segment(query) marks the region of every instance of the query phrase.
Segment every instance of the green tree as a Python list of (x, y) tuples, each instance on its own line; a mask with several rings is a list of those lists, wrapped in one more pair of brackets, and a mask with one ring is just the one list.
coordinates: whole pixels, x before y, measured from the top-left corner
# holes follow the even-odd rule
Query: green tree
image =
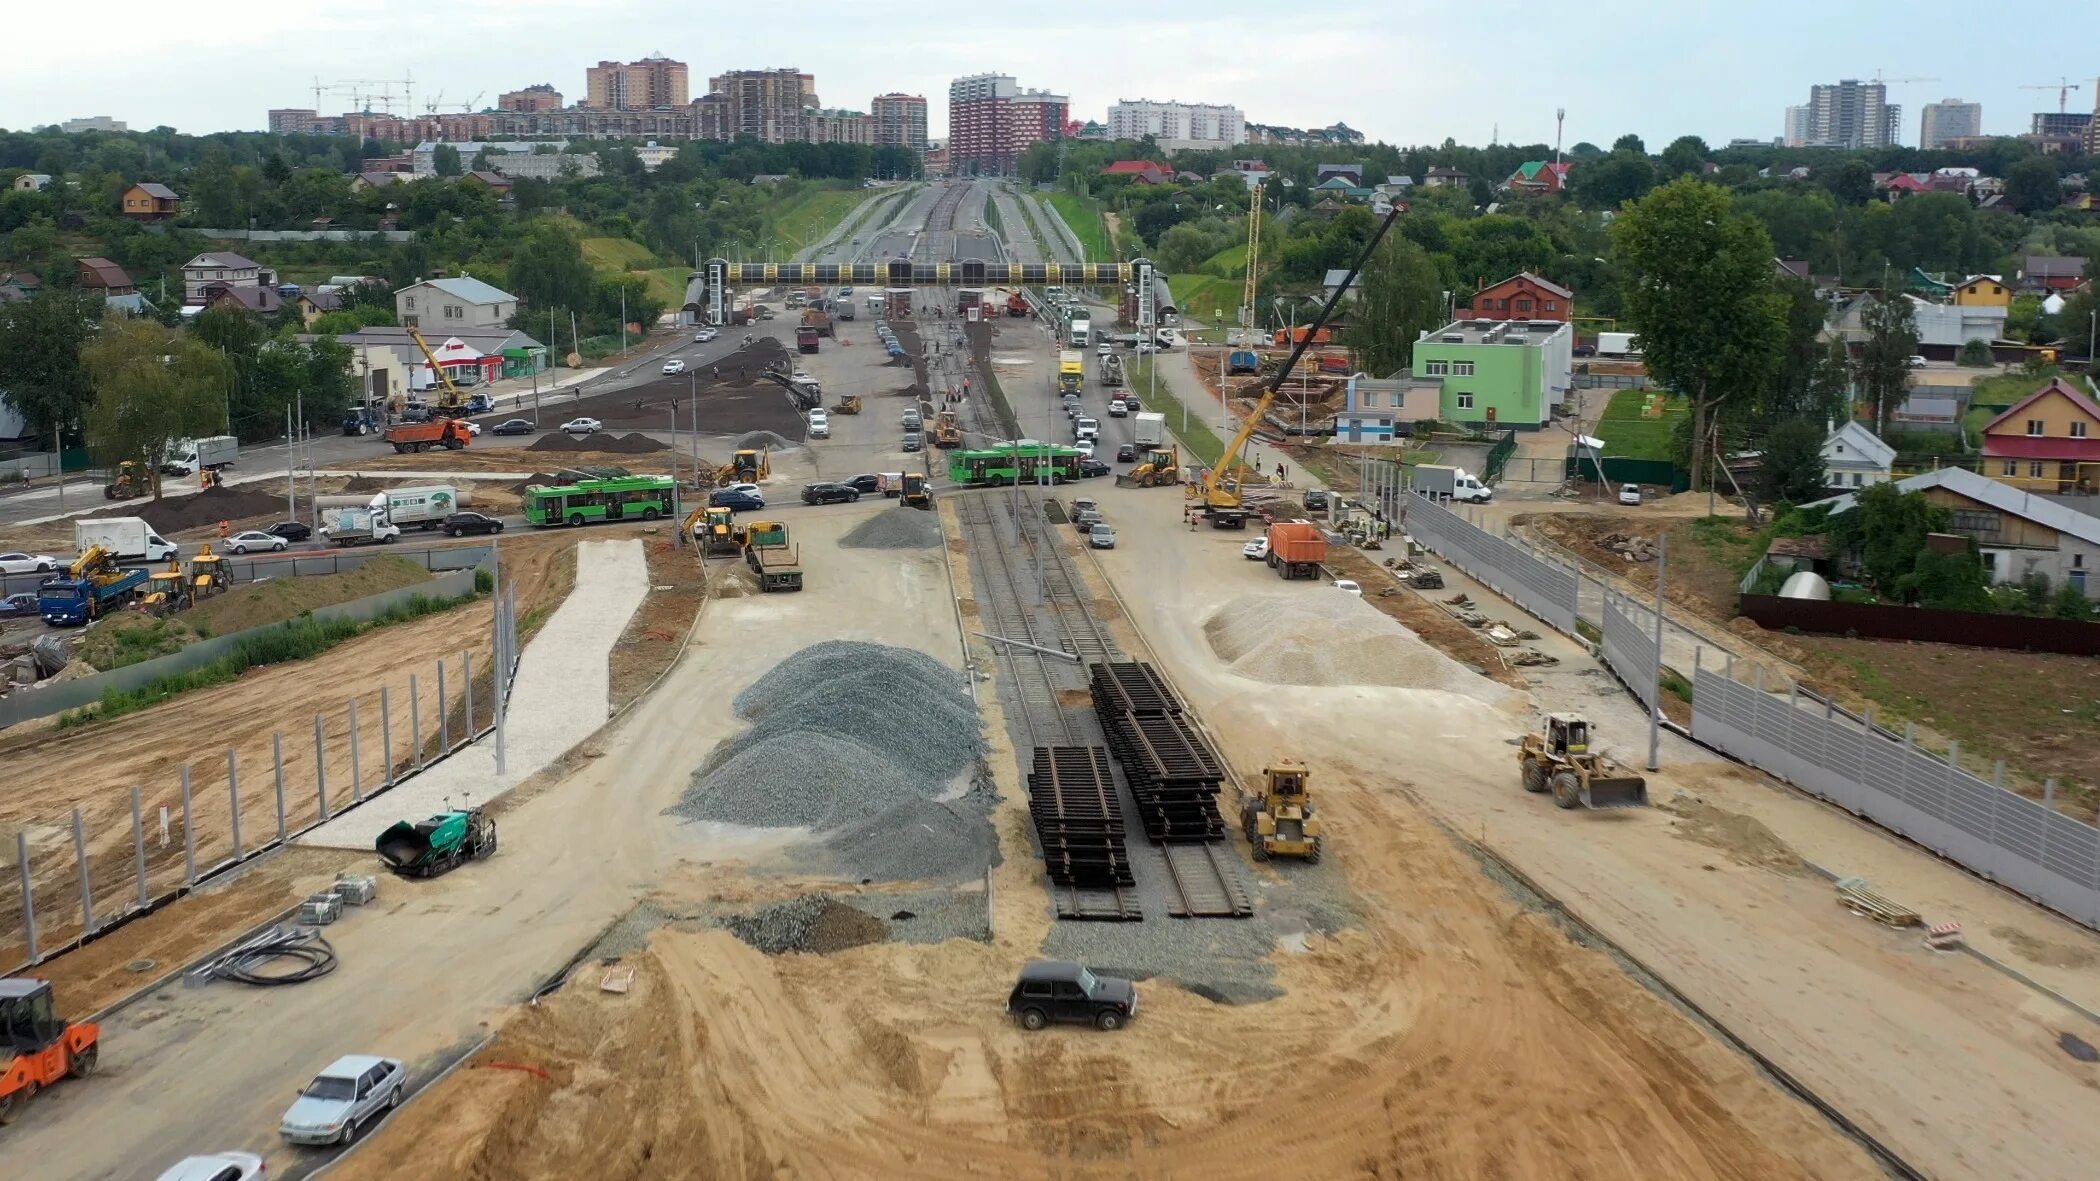
[(528, 230), (512, 258), (509, 268), (509, 288), (533, 311), (543, 314), (554, 308), (581, 313), (589, 310), (596, 276), (583, 257), (577, 237), (561, 224), (550, 221), (539, 221)]
[(1675, 140), (1664, 149), (1660, 156), (1659, 173), (1664, 180), (1674, 179), (1680, 176), (1701, 174), (1712, 153), (1703, 138), (1695, 135), (1685, 135)]
[(1820, 498), (1825, 491), (1825, 470), (1821, 450), (1825, 435), (1822, 423), (1803, 417), (1793, 417), (1780, 422), (1769, 430), (1764, 440), (1759, 476), (1761, 494), (1768, 502), (1800, 504)]
[(1572, 193), (1580, 204), (1591, 209), (1616, 209), (1630, 201), (1638, 200), (1654, 187), (1656, 180), (1655, 167), (1645, 155), (1631, 152), (1614, 152), (1605, 158), (1591, 162), (1573, 171), (1571, 178)]
[(1441, 282), (1435, 264), (1421, 247), (1398, 234), (1387, 235), (1359, 278), (1360, 293), (1354, 313), (1355, 325), (1346, 331), (1346, 341), (1356, 353), (1358, 369), (1375, 376), (1389, 375), (1409, 365), (1413, 344), (1423, 331), (1437, 328), (1442, 308)]
[(1893, 483), (1883, 482), (1857, 492), (1853, 509), (1834, 518), (1832, 532), (1842, 550), (1856, 555), (1871, 586), (1889, 597), (1902, 597), (1901, 580), (1916, 571), (1919, 555), (1925, 551), (1927, 533), (1944, 532), (1952, 522), (1952, 510), (1930, 503), (1922, 492), (1901, 492)]
[(1624, 269), (1625, 306), (1640, 334), (1647, 371), (1665, 387), (1685, 395), (1691, 401), (1691, 479), (1693, 488), (1705, 487), (1713, 419), (1718, 409), (1731, 397), (1761, 388), (1775, 368), (1785, 340), (1784, 299), (1771, 287), (1772, 256), (1769, 238), (1757, 220), (1733, 210), (1728, 192), (1689, 176), (1659, 188), (1615, 218), (1610, 232), (1615, 254)]
[(39, 439), (49, 439), (54, 430), (77, 430), (93, 397), (93, 388), (81, 359), (81, 350), (91, 341), (103, 308), (101, 300), (68, 287), (46, 291), (34, 299), (0, 305), (0, 386)]
[(1972, 540), (1967, 549), (1952, 554), (1923, 549), (1917, 553), (1912, 570), (1897, 580), (1896, 594), (1904, 600), (1926, 608), (1966, 611), (1989, 611), (1993, 605), (1987, 574)]
[(2089, 620), (2093, 618), (2093, 604), (2086, 594), (2075, 584), (2067, 580), (2059, 586), (2051, 605), (2051, 614), (2060, 619)]
[(457, 148), (449, 144), (438, 144), (432, 152), (432, 161), (436, 175), (443, 177), (457, 177), (463, 173), (461, 158)]
[(2014, 164), (2005, 176), (2005, 194), (2007, 201), (2023, 214), (2033, 215), (2052, 211), (2063, 203), (2063, 191), (2055, 163), (2049, 156), (2031, 155)]
[(211, 433), (221, 425), (224, 393), (232, 377), (231, 364), (205, 342), (150, 320), (110, 317), (103, 322), (96, 339), (82, 354), (98, 395), (86, 414), (85, 433), (92, 453), (106, 467), (131, 458), (141, 460), (154, 475), (154, 497), (161, 496), (158, 469), (174, 441)]
[(1815, 181), (1823, 186), (1840, 204), (1850, 206), (1864, 206), (1874, 198), (1873, 169), (1867, 162), (1856, 157), (1847, 157), (1831, 166), (1817, 169), (1813, 174)]
[(1761, 404), (1761, 417), (1767, 426), (1801, 416), (1816, 424), (1837, 415), (1839, 407), (1827, 401), (1828, 389), (1823, 379), (1830, 351), (1822, 338), (1827, 307), (1811, 283), (1789, 278), (1778, 281), (1776, 287), (1784, 299), (1785, 341), (1774, 379)]
[(1993, 357), (1988, 343), (1979, 338), (1966, 341), (1959, 352), (1957, 363), (1964, 367), (1990, 367), (1993, 363)]
[(1645, 156), (1646, 152), (1643, 140), (1637, 135), (1629, 133), (1621, 136), (1615, 140), (1612, 146), (1612, 152), (1628, 152)]
[(2034, 295), (2021, 295), (2014, 298), (2009, 306), (2005, 327), (2005, 338), (2032, 343), (2043, 343), (2052, 338), (2044, 335), (2042, 329), (2043, 312), (2041, 298)]
[(1871, 299), (1862, 311), (1861, 321), (1867, 337), (1854, 364), (1854, 375), (1863, 396), (1873, 404), (1877, 435), (1885, 432), (1889, 416), (1908, 395), (1911, 375), (1910, 358), (1915, 355), (1918, 341), (1913, 304), (1906, 295), (1884, 291)]

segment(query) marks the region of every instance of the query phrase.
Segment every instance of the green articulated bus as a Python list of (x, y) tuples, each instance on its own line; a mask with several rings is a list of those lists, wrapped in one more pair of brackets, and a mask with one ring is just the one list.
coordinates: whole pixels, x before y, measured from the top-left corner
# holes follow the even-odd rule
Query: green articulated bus
[(569, 485), (551, 486), (533, 485), (527, 488), (523, 512), (528, 523), (537, 526), (576, 525), (587, 523), (637, 519), (652, 520), (675, 515), (677, 484), (670, 476), (637, 475), (606, 479), (585, 479)]
[(961, 485), (1009, 484), (1040, 482), (1039, 466), (1049, 466), (1051, 481), (1058, 483), (1080, 479), (1079, 466), (1083, 454), (1075, 448), (1050, 445), (951, 452), (948, 478)]

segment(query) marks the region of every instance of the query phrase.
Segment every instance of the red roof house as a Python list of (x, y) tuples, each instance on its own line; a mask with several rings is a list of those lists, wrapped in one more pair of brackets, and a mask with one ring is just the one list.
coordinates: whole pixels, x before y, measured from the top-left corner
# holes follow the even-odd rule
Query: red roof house
[(1103, 176), (1128, 176), (1136, 184), (1159, 184), (1172, 183), (1176, 174), (1171, 166), (1161, 163), (1139, 160), (1125, 160), (1112, 163), (1101, 171)]

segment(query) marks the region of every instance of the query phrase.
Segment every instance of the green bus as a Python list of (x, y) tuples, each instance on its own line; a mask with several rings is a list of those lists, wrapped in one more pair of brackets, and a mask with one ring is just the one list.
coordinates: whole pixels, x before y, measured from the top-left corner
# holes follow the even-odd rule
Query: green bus
[(675, 515), (677, 494), (676, 481), (670, 476), (632, 475), (615, 478), (581, 480), (573, 484), (556, 486), (531, 485), (526, 490), (523, 513), (528, 523), (537, 526), (580, 525), (585, 523), (639, 519), (652, 520)]
[(995, 449), (951, 452), (948, 475), (952, 481), (964, 486), (1040, 482), (1039, 467), (1048, 466), (1051, 483), (1075, 481), (1080, 478), (1079, 465), (1083, 454), (1075, 448), (1043, 444), (1028, 446), (1013, 446)]

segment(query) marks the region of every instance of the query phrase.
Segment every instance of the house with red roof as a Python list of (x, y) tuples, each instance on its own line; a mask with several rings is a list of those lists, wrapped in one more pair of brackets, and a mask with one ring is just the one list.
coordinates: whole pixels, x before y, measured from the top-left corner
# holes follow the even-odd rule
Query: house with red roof
[(1505, 190), (1517, 193), (1549, 194), (1561, 192), (1566, 186), (1571, 165), (1567, 162), (1529, 161), (1520, 166), (1502, 185)]
[(1983, 429), (1983, 474), (2004, 483), (2034, 493), (2100, 492), (2100, 402), (2068, 380), (2059, 377), (1994, 418)]
[(1125, 160), (1112, 163), (1102, 170), (1102, 175), (1129, 177), (1134, 184), (1148, 184), (1152, 185), (1172, 183), (1175, 178), (1175, 173), (1171, 166), (1162, 163), (1140, 160)]
[(1565, 323), (1571, 320), (1573, 296), (1570, 290), (1527, 271), (1483, 287), (1475, 295), (1471, 306), (1457, 312), (1457, 319), (1554, 321)]

